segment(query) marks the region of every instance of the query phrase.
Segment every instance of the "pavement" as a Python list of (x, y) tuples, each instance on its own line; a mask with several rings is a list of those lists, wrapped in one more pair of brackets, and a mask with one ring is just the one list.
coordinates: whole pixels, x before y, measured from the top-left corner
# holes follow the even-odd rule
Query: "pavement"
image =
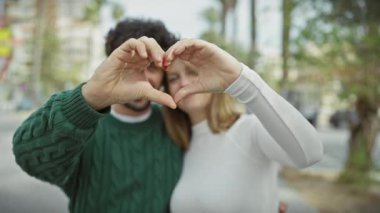
[[(68, 213), (68, 201), (62, 191), (57, 187), (41, 181), (29, 176), (24, 172), (20, 168), (15, 162), (12, 150), (12, 137), (15, 130), (27, 116), (29, 112), (20, 113), (0, 111), (0, 212), (9, 213), (28, 213), (32, 212), (45, 213)], [(312, 172), (330, 172), (334, 173), (338, 172), (343, 168), (346, 157), (348, 133), (346, 130), (335, 130), (326, 128), (318, 131), (324, 144), (325, 155), (322, 161), (305, 170)], [(279, 180), (279, 199), (288, 205), (287, 213), (315, 213), (319, 211), (305, 200), (299, 192), (290, 186), (282, 179)], [(377, 139), (377, 144), (374, 153), (374, 157), (375, 165), (380, 166), (380, 135)]]
[(15, 162), (12, 150), (12, 139), (13, 133), (29, 113), (0, 112), (0, 212), (5, 213), (68, 213), (68, 200), (62, 191), (57, 187), (45, 182), (42, 182), (28, 175), (20, 169), (20, 168)]
[(280, 201), (285, 202), (287, 206), (287, 213), (318, 213), (319, 211), (307, 201), (306, 201), (298, 191), (293, 188), (289, 187), (289, 185), (287, 185), (286, 181), (282, 179), (280, 179), (279, 184), (279, 195)]

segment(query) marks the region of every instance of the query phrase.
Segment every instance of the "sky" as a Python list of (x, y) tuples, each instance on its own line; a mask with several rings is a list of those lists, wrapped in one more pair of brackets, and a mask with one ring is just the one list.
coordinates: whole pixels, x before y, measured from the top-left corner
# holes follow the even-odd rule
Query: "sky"
[[(183, 38), (198, 38), (202, 32), (207, 29), (207, 23), (201, 16), (202, 11), (212, 6), (218, 8), (218, 4), (216, 0), (193, 0), (189, 1), (183, 0), (119, 0), (124, 4), (126, 16), (131, 17), (149, 18), (158, 19), (164, 22), (170, 31)], [(281, 15), (280, 11), (281, 7), (281, 0), (256, 0), (257, 8), (257, 44), (260, 52), (264, 55), (276, 55), (280, 54), (281, 36)], [(250, 0), (238, 0), (238, 17), (237, 36), (238, 41), (242, 46), (249, 47), (250, 20)], [(109, 15), (109, 11), (104, 12), (109, 18), (105, 20), (105, 24), (102, 25), (105, 32), (114, 25)], [(232, 31), (228, 31), (228, 36), (231, 37)]]

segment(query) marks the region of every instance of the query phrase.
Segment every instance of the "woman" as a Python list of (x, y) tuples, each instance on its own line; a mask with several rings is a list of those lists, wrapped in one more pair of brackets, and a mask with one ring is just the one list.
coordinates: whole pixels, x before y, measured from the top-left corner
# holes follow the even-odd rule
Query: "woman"
[[(300, 113), (266, 84), (257, 74), (246, 66), (240, 63), (232, 56), (215, 45), (202, 40), (186, 39), (178, 42), (166, 52), (164, 66), (167, 66), (166, 88), (167, 92), (174, 97), (179, 109), (173, 110), (165, 107), (164, 112), (167, 129), (174, 140), (186, 149), (182, 174), (171, 198), (171, 212), (278, 212), (278, 195), (277, 188), (278, 166), (285, 165), (301, 168), (309, 166), (320, 160), (323, 154), (323, 148), (316, 131)], [(244, 104), (249, 114), (241, 114), (234, 104), (233, 98)]]

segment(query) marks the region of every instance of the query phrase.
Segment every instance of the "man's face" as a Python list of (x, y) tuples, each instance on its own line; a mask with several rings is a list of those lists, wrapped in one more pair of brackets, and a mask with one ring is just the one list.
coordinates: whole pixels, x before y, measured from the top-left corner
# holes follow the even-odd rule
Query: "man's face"
[[(152, 62), (145, 70), (144, 72), (146, 80), (156, 89), (159, 89), (162, 83), (163, 75), (163, 70), (160, 68), (155, 66)], [(137, 100), (125, 103), (124, 106), (134, 111), (139, 112), (144, 111), (150, 107), (150, 101), (146, 99), (141, 99)]]

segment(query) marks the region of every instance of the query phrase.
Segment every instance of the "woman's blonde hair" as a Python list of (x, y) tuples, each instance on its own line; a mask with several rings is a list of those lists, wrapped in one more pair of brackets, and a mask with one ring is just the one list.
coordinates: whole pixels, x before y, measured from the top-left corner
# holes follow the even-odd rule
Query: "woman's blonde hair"
[[(213, 133), (218, 133), (226, 130), (231, 127), (243, 111), (243, 107), (237, 103), (235, 99), (229, 95), (224, 93), (214, 93), (211, 95), (211, 99), (206, 109), (207, 121), (209, 126)], [(189, 116), (184, 112), (178, 108), (173, 110), (165, 106), (163, 108), (163, 115), (165, 122), (166, 129), (173, 141), (186, 150), (188, 148), (191, 137), (191, 127), (192, 127)]]

